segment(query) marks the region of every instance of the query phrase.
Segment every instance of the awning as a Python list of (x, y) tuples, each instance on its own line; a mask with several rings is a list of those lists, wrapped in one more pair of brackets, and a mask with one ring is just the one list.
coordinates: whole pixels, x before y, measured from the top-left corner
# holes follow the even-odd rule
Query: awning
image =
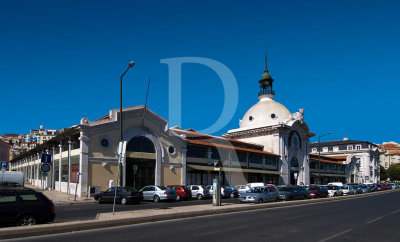
[[(328, 177), (350, 177), (350, 175), (333, 174), (331, 174), (321, 173), (321, 177), (325, 177), (323, 176)], [(312, 173), (310, 174), (318, 177), (319, 175), (319, 173)]]
[[(253, 173), (268, 174), (281, 175), (284, 173), (277, 171), (264, 170), (250, 169), (238, 168), (226, 167), (222, 167), (221, 171), (228, 172), (240, 172)], [(194, 169), (199, 170), (210, 171), (214, 171), (214, 167), (212, 166), (190, 165), (188, 164), (187, 166)]]

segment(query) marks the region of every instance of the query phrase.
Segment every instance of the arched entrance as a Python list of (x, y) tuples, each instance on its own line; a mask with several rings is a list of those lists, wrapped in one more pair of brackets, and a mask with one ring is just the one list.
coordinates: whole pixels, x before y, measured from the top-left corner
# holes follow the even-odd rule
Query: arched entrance
[(155, 185), (155, 179), (156, 157), (155, 146), (149, 138), (142, 136), (133, 137), (128, 143), (126, 150), (127, 153), (126, 158), (126, 179), (125, 183), (127, 187), (133, 187), (139, 189), (147, 185)]
[(299, 163), (297, 158), (293, 156), (290, 162), (290, 181), (291, 185), (297, 185), (297, 180), (299, 176)]

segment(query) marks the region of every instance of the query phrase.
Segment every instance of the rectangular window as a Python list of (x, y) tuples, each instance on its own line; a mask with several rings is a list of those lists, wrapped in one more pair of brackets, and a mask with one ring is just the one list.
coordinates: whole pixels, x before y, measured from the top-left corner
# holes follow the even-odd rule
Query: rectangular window
[(1, 194), (0, 197), (0, 204), (9, 203), (15, 203), (16, 201), (16, 195), (12, 194)]
[(356, 145), (356, 150), (361, 150), (361, 145)]
[(353, 150), (353, 146), (347, 146), (347, 150)]
[(312, 153), (317, 153), (317, 148), (312, 148)]
[(333, 151), (339, 151), (339, 147), (338, 146), (334, 146), (333, 149)]
[(328, 152), (328, 147), (323, 147), (323, 152)]

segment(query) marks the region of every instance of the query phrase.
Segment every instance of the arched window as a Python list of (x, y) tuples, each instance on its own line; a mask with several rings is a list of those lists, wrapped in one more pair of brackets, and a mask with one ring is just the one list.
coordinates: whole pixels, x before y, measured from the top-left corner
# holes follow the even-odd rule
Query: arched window
[(290, 162), (290, 166), (293, 167), (298, 168), (299, 166), (298, 159), (296, 157), (292, 157), (291, 161)]
[(288, 139), (288, 143), (289, 149), (291, 148), (292, 144), (296, 147), (301, 149), (302, 148), (302, 144), (300, 136), (297, 131), (293, 130), (289, 133)]
[(151, 140), (143, 136), (138, 136), (133, 138), (128, 142), (127, 147), (127, 151), (132, 152), (138, 152), (151, 153), (155, 153), (155, 150), (154, 145)]

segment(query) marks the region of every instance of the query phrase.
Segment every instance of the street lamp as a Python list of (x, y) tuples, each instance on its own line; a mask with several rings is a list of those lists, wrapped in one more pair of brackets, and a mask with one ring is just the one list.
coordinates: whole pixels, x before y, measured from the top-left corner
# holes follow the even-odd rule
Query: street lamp
[(317, 138), (319, 138), (318, 141), (318, 145), (319, 157), (318, 155), (319, 164), (318, 169), (319, 167), (319, 181), (322, 186), (321, 172), (320, 165), (321, 162), (320, 157), (321, 150), (320, 143), (320, 138), (328, 135), (332, 135), (333, 133), (331, 132), (323, 135), (321, 135)]
[[(135, 63), (134, 61), (131, 61), (128, 66), (128, 67), (123, 73), (120, 77), (120, 112), (119, 116), (120, 124), (120, 144), (122, 148), (123, 137), (122, 135), (123, 133), (122, 111), (122, 79), (123, 77), (130, 68), (134, 67)], [(122, 161), (119, 156), (118, 159), (118, 165), (117, 178), (116, 180), (117, 186), (114, 185), (114, 193), (113, 212), (113, 216), (115, 213), (115, 208), (116, 196), (118, 184), (118, 182), (121, 186), (122, 182), (122, 174), (120, 177), (120, 173), (122, 173), (122, 165)], [(121, 153), (120, 156), (122, 155)]]
[[(120, 140), (122, 146), (123, 138), (123, 130), (122, 113), (122, 79), (123, 77), (130, 68), (134, 67), (135, 63), (134, 61), (131, 61), (128, 66), (128, 67), (123, 73), (120, 77), (120, 112), (119, 116), (120, 124)], [(121, 178), (116, 181), (118, 183), (122, 184), (122, 175), (121, 173)], [(119, 169), (118, 175), (122, 170), (121, 163), (119, 163)], [(119, 180), (121, 181), (118, 181)]]

